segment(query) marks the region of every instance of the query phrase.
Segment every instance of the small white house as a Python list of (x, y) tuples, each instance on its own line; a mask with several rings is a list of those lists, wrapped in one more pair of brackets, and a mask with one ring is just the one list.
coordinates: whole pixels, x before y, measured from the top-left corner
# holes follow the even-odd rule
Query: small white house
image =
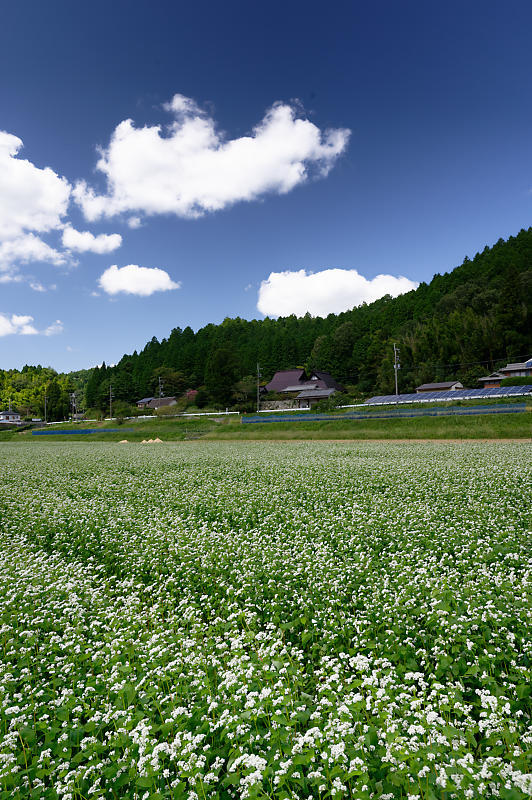
[(21, 417), (19, 413), (12, 411), (2, 411), (0, 414), (0, 424), (4, 423), (11, 424), (21, 424)]

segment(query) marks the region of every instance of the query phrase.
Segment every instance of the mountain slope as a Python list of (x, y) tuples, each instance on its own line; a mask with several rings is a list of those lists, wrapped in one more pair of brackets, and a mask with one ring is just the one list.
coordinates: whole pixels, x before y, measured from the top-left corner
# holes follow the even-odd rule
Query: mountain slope
[(342, 382), (356, 386), (362, 392), (384, 392), (393, 390), (393, 341), (401, 348), (401, 390), (406, 391), (425, 381), (457, 378), (474, 386), (478, 377), (507, 359), (517, 360), (532, 354), (531, 312), (532, 304), (532, 227), (505, 241), (501, 240), (448, 273), (435, 275), (429, 284), (422, 283), (416, 290), (395, 298), (385, 297), (371, 304), (325, 318), (295, 317), (260, 320), (227, 319), (219, 325), (209, 324), (195, 333), (189, 328), (173, 330), (168, 338), (160, 342), (153, 338), (141, 352), (124, 356), (116, 367), (94, 378), (90, 400), (106, 392), (105, 383), (112, 379), (115, 395), (125, 400), (133, 400), (153, 390), (152, 375), (157, 368), (165, 367), (181, 373), (185, 382), (195, 386), (212, 383), (212, 354), (221, 350), (232, 379), (254, 374), (259, 361), (263, 378), (269, 378), (275, 370), (301, 364), (330, 371)]

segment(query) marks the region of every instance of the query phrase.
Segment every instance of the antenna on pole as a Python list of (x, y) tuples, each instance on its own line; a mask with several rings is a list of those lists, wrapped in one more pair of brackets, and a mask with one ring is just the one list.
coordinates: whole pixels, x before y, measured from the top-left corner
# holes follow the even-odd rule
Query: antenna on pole
[(395, 393), (396, 397), (399, 394), (398, 389), (398, 371), (400, 368), (399, 357), (400, 351), (395, 342), (393, 346), (394, 350), (394, 362), (395, 384)]
[(260, 365), (261, 364), (257, 363), (257, 400), (256, 398), (257, 406), (257, 414), (260, 410), (260, 379), (261, 375), (260, 370)]

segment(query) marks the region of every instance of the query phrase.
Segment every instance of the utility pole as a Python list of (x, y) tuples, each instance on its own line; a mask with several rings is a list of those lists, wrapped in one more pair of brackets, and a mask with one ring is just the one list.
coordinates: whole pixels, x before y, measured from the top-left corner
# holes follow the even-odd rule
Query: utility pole
[(260, 366), (258, 362), (257, 364), (257, 400), (256, 398), (257, 406), (257, 413), (259, 413), (260, 409), (260, 379), (261, 375), (260, 370)]
[(45, 390), (44, 399), (44, 408), (45, 424), (47, 424), (47, 394)]
[(158, 379), (159, 389), (159, 396), (161, 399), (164, 395), (164, 385), (161, 377), (160, 375)]
[(395, 342), (393, 346), (394, 350), (394, 362), (395, 384), (395, 393), (396, 397), (399, 394), (398, 389), (398, 371), (400, 368), (399, 357), (400, 351)]
[(77, 412), (77, 402), (76, 395), (75, 391), (74, 391), (70, 393), (71, 409), (72, 417), (72, 421), (76, 420)]
[(112, 386), (110, 383), (109, 391), (109, 395), (110, 415), (110, 419), (112, 419), (112, 401), (113, 397)]

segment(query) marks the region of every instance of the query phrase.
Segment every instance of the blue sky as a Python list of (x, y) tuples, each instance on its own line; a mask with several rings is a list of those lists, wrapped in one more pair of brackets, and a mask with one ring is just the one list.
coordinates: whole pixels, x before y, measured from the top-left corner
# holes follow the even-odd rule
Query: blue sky
[(39, 362), (66, 371), (114, 361), (177, 326), (197, 328), (233, 315), (248, 318), (293, 313), (327, 314), (389, 292), (394, 295), (461, 263), (463, 258), (532, 224), (532, 6), (526, 2), (354, 2), (184, 3), (119, 1), (82, 3), (31, 1), (3, 6), (0, 51), (0, 368)]

